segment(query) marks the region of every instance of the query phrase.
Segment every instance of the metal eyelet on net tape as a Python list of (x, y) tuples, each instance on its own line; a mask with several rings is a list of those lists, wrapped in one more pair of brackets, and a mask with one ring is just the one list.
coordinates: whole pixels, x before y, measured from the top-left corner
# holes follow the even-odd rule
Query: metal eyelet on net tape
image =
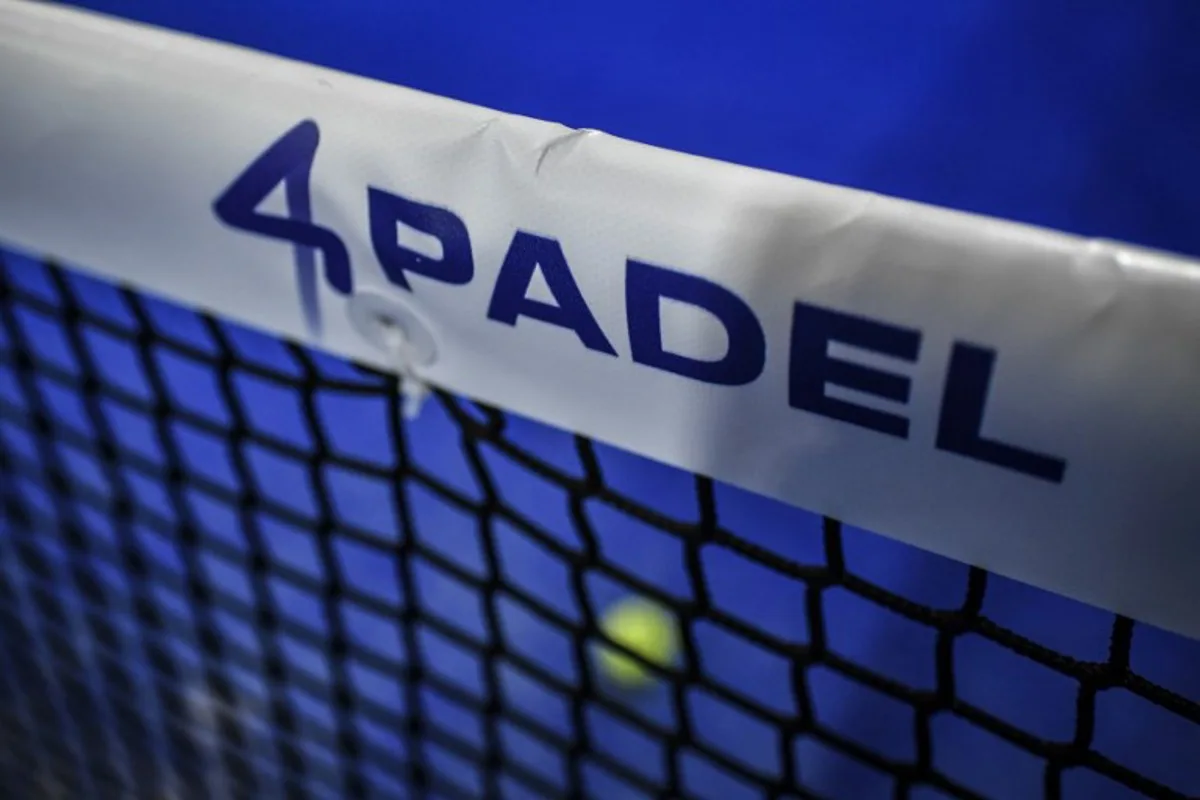
[(352, 325), (366, 340), (390, 356), (399, 380), (399, 389), (404, 398), (404, 416), (408, 419), (415, 419), (430, 391), (429, 385), (416, 373), (415, 368), (431, 365), (437, 354), (433, 337), (428, 327), (413, 310), (391, 298), (371, 292), (360, 292), (349, 301), (348, 312)]
[(402, 340), (407, 358), (413, 366), (428, 366), (436, 360), (437, 349), (428, 325), (412, 309), (392, 298), (370, 291), (359, 291), (348, 302), (348, 315), (355, 330), (374, 346), (385, 352), (394, 353), (396, 334)]

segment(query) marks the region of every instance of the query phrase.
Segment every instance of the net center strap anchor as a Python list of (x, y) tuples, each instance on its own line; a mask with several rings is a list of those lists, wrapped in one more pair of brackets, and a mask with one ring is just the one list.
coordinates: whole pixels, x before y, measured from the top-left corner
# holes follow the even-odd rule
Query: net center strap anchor
[(418, 416), (425, 400), (430, 392), (430, 386), (417, 375), (413, 363), (412, 349), (402, 328), (390, 318), (380, 318), (378, 324), (385, 329), (385, 339), (393, 359), (393, 365), (399, 379), (399, 389), (403, 398), (403, 414), (406, 419), (412, 420)]
[(403, 400), (403, 414), (406, 419), (415, 419), (432, 390), (430, 384), (420, 376), (418, 370), (433, 363), (436, 358), (436, 347), (428, 325), (411, 309), (392, 298), (369, 291), (361, 291), (351, 298), (348, 304), (348, 312), (352, 325), (367, 341), (388, 355), (390, 364), (399, 379), (399, 387)]

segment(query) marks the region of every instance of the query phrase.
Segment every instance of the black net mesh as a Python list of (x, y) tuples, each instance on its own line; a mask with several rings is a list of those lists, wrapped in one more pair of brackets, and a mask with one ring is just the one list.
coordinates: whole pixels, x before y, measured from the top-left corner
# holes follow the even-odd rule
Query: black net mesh
[[(0, 268), (0, 790), (4, 797), (698, 797), (1181, 797), (1200, 792), (1200, 649), (1176, 637), (775, 504), (439, 392), (413, 424), (403, 421), (394, 379), (24, 257), (9, 254)], [(652, 598), (677, 616), (683, 642), (677, 664), (637, 693), (610, 686), (593, 659), (599, 619), (610, 601), (628, 595)]]

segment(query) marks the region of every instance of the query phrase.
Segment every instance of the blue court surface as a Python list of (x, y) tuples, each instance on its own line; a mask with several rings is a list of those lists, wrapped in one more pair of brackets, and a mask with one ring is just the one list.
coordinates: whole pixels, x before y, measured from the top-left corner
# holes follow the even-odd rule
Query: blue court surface
[[(895, 777), (852, 754), (860, 747), (897, 766), (924, 759), (961, 789), (997, 799), (1042, 796), (1045, 760), (958, 713), (936, 713), (925, 723), (882, 683), (930, 692), (951, 687), (957, 701), (1026, 733), (1030, 742), (1070, 742), (1081, 735), (1079, 681), (981, 635), (959, 635), (939, 657), (937, 630), (872, 601), (867, 583), (924, 606), (953, 611), (967, 601), (969, 568), (850, 527), (840, 537), (847, 578), (814, 590), (796, 577), (835, 560), (819, 517), (726, 486), (714, 487), (716, 518), (745, 545), (692, 547), (667, 528), (695, 526), (705, 514), (693, 477), (596, 443), (592, 451), (607, 490), (572, 507), (564, 485), (594, 472), (568, 434), (511, 415), (493, 441), (463, 440), (463, 419), (489, 419), (467, 402), (439, 396), (405, 430), (399, 455), (378, 379), (320, 354), (300, 352), (245, 328), (208, 326), (192, 312), (144, 297), (135, 310), (112, 287), (73, 275), (62, 281), (27, 254), (1, 253), (0, 283), (21, 296), (0, 317), (0, 449), (15, 472), (0, 487), (44, 520), (64, 512), (49, 474), (69, 475), (72, 522), (87, 534), (108, 598), (123, 609), (137, 600), (120, 563), (116, 517), (103, 509), (112, 481), (86, 444), (97, 423), (77, 383), (89, 357), (102, 376), (102, 409), (122, 454), (138, 542), (177, 585), (153, 584), (153, 601), (178, 620), (192, 619), (182, 549), (163, 532), (183, 523), (204, 532), (198, 567), (233, 607), (251, 608), (260, 600), (245, 556), (250, 535), (262, 542), (273, 566), (267, 582), (288, 628), (277, 636), (304, 739), (332, 743), (338, 724), (329, 688), (340, 681), (380, 712), (419, 716), (436, 734), (418, 744), (432, 772), (469, 795), (485, 795), (482, 767), (455, 751), (499, 746), (525, 779), (502, 779), (504, 797), (523, 798), (570, 784), (569, 755), (552, 745), (576, 735), (579, 711), (595, 758), (581, 760), (589, 797), (648, 797), (637, 782), (668, 783), (665, 746), (645, 729), (679, 730), (679, 701), (666, 681), (637, 694), (599, 686), (580, 712), (569, 691), (583, 680), (568, 631), (629, 593), (648, 590), (719, 612), (691, 629), (704, 687), (684, 691), (691, 742), (680, 750), (677, 779), (691, 796), (724, 800), (764, 796), (745, 775), (773, 782), (788, 774), (816, 797), (893, 797)], [(328, 0), (92, 0), (79, 5), (502, 109), (720, 159), (1096, 236), (1200, 256), (1200, 6), (1184, 1), (1073, 4), (1032, 0), (957, 2), (570, 3)], [(1200, 795), (1200, 726), (1121, 687), (1097, 697), (1089, 749), (1182, 795)], [(989, 575), (981, 612), (988, 620), (1064, 657), (1103, 663), (1108, 657), (1113, 615)], [(63, 598), (67, 628), (86, 640), (81, 591), (63, 535), (12, 534), (0, 546), (5, 562), (15, 563), (18, 538), (44, 561), (45, 574), (9, 569), (27, 616), (46, 586)], [(1130, 653), (1132, 671), (1194, 703), (1200, 702), (1200, 644), (1138, 624)], [(261, 665), (267, 646), (247, 620), (217, 610), (213, 623), (246, 664), (232, 671), (249, 718), (271, 701)], [(357, 732), (372, 754), (363, 767), (385, 797), (415, 754), (404, 731), (362, 719)], [(1140, 795), (1086, 768), (1062, 774), (1066, 798), (1120, 798)], [(332, 550), (351, 598), (330, 616), (321, 601), (323, 543)], [(813, 735), (781, 748), (770, 717), (812, 716), (839, 746)], [(186, 680), (200, 684), (204, 666), (196, 640), (180, 633), (167, 643)], [(787, 648), (814, 643), (829, 653), (803, 672), (809, 707), (802, 709)], [(405, 636), (393, 613), (414, 603), (440, 621)], [(331, 675), (327, 643), (342, 632), (350, 643), (345, 668)], [(572, 572), (591, 546), (580, 534), (582, 517), (605, 569)], [(400, 666), (415, 663), (434, 679), (405, 694)], [(39, 407), (58, 420), (54, 438), (39, 437), (29, 420)], [(425, 554), (398, 572), (396, 554), (410, 536)], [(123, 653), (138, 654), (135, 617), (121, 624)], [(473, 704), (501, 694), (506, 712), (495, 722)], [(398, 488), (386, 479), (401, 461), (418, 476)], [(9, 651), (3, 659), (49, 659), (49, 653)], [(138, 328), (154, 330), (154, 344), (137, 349)], [(500, 629), (505, 652), (482, 657)], [(314, 769), (338, 764), (314, 746)], [(185, 464), (183, 476), (157, 474), (168, 462)], [(953, 796), (919, 785), (907, 797)], [(142, 409), (160, 399), (163, 425)], [(29, 352), (39, 369), (19, 367), (19, 350)], [(238, 505), (247, 484), (261, 503)], [(75, 324), (80, 312), (105, 324)], [(517, 451), (552, 469), (533, 469)]]

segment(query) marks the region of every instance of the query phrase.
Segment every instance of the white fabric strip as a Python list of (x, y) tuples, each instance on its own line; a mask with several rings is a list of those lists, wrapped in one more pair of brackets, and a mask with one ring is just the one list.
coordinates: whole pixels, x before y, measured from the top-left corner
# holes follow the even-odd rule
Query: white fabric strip
[(697, 158), (489, 110), (236, 48), (56, 7), (0, 0), (0, 241), (385, 369), (397, 369), (396, 354), (363, 328), (360, 296), (379, 299), (400, 310), (407, 375), (571, 430), (899, 538), (904, 541), (1184, 633), (1200, 637), (1200, 533), (1200, 336), (1200, 264), (1166, 255), (1076, 238)]

